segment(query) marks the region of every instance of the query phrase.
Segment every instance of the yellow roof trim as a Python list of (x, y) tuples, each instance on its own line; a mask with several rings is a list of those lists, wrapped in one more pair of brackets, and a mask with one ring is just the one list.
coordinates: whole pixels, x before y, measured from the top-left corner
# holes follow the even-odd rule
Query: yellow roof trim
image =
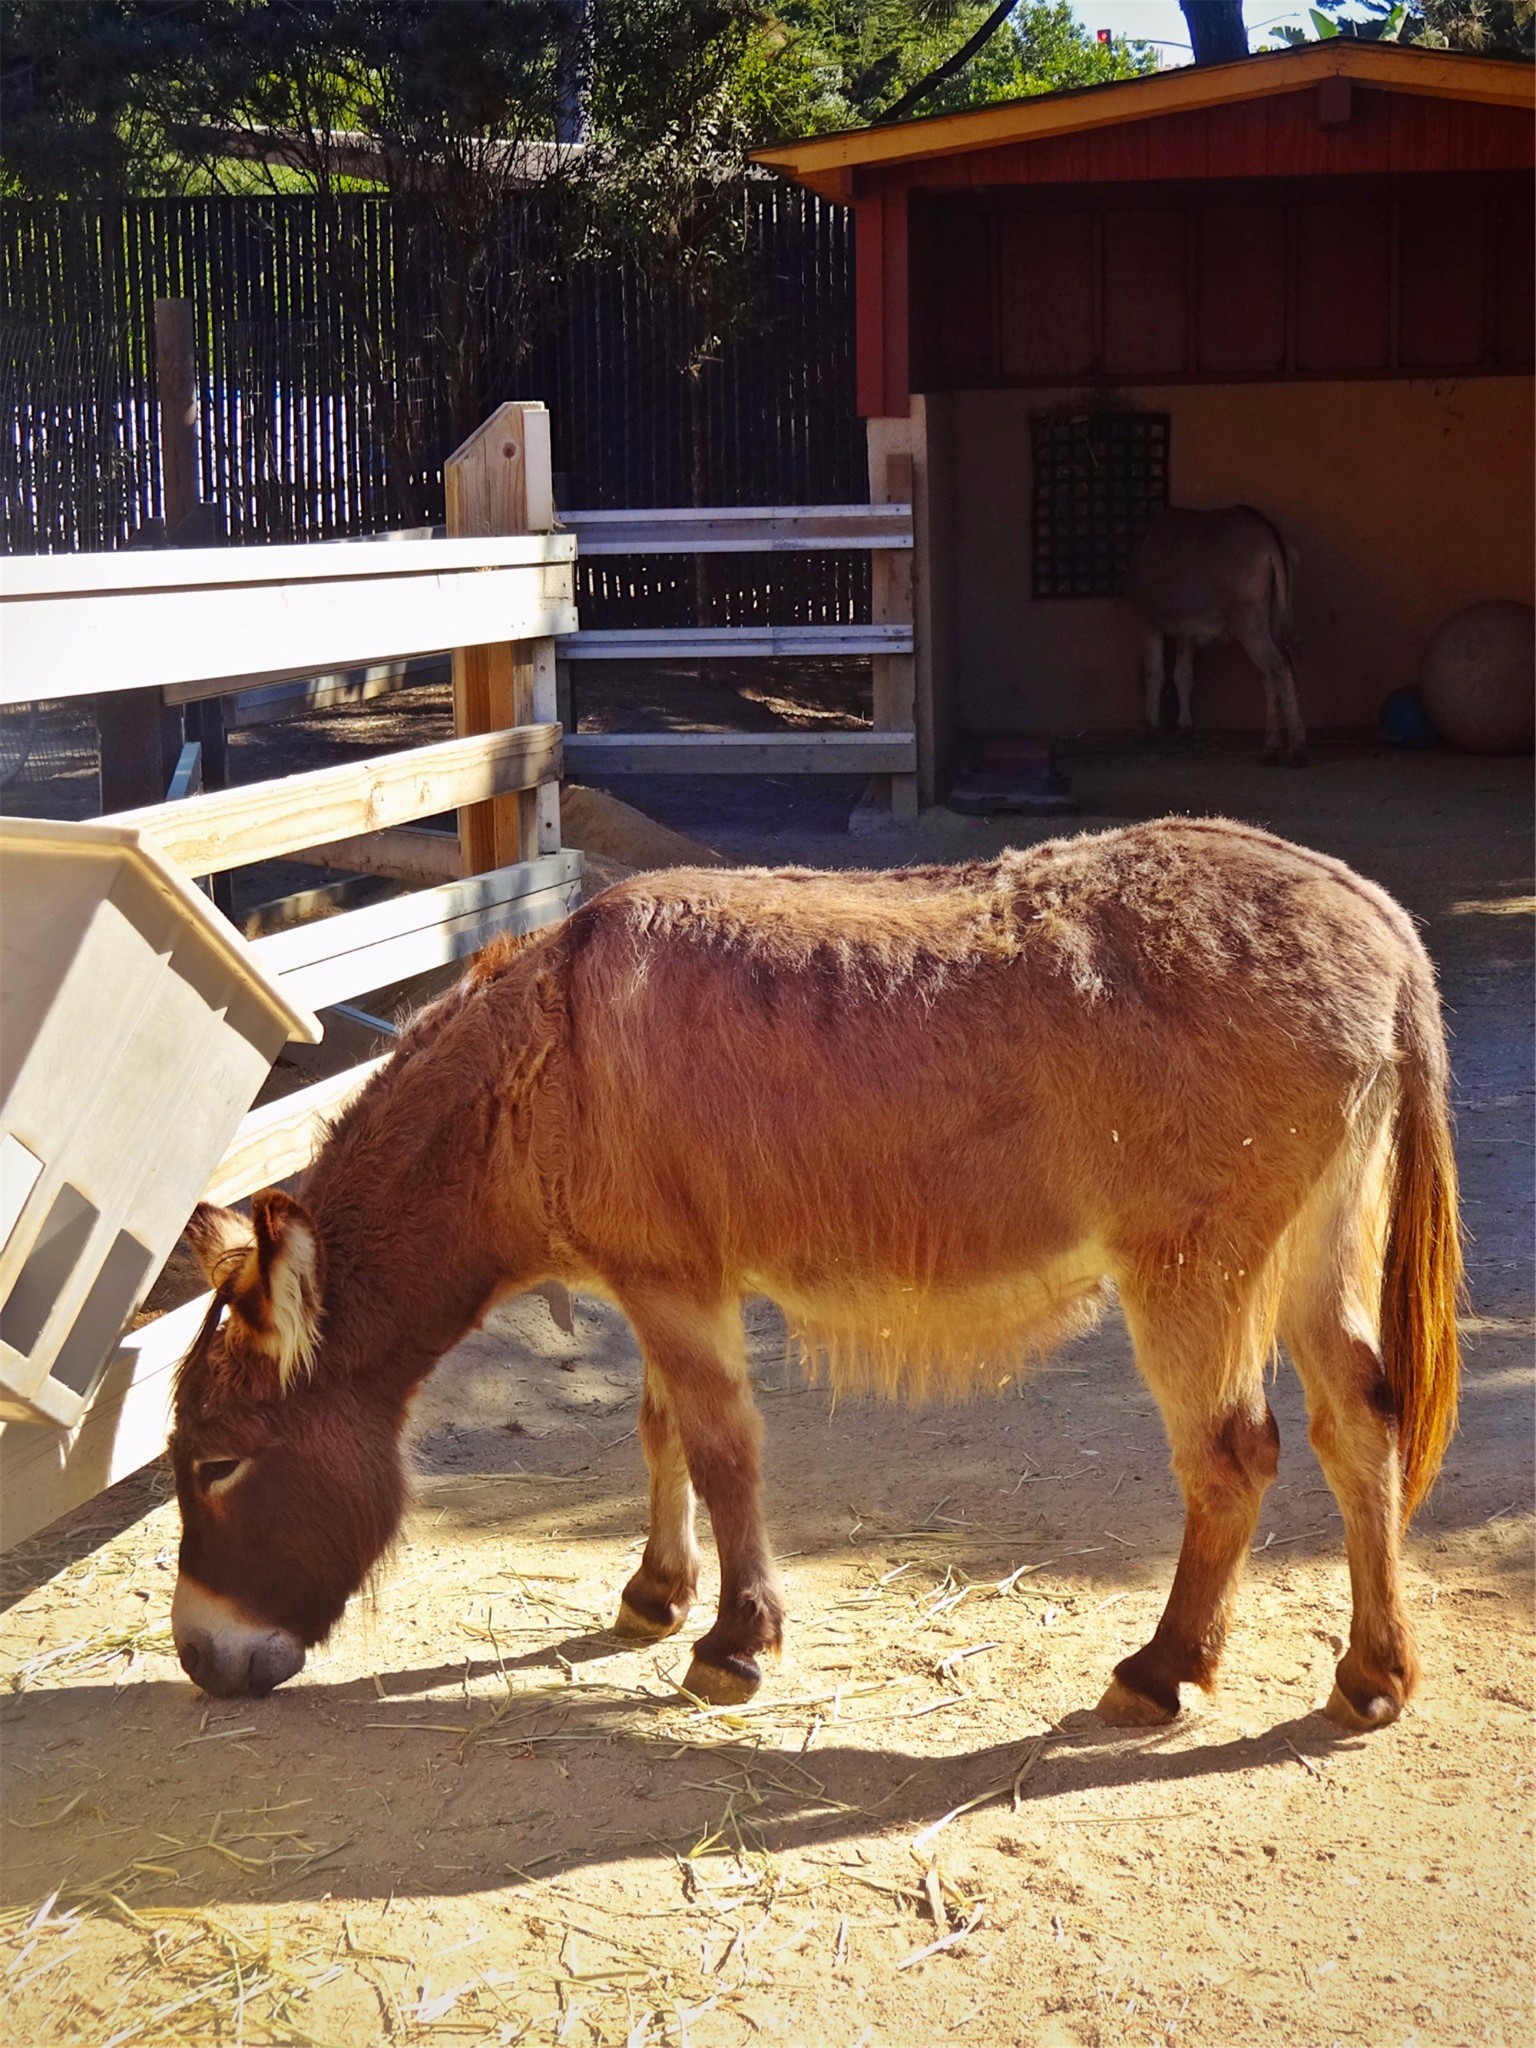
[(964, 112), (815, 137), (755, 152), (753, 161), (814, 186), (836, 183), (839, 173), (863, 167), (895, 165), (1243, 101), (1300, 89), (1334, 75), (1363, 85), (1493, 105), (1536, 107), (1536, 67), (1522, 61), (1488, 59), (1338, 38), (1220, 66), (1190, 66), (1124, 81), (985, 106)]

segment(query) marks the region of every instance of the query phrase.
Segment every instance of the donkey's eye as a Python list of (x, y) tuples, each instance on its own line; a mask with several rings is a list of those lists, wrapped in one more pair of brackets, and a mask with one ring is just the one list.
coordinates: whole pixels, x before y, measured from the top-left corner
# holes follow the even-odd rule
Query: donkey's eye
[(200, 1461), (196, 1467), (196, 1475), (199, 1486), (205, 1491), (211, 1491), (231, 1481), (243, 1468), (248, 1461), (244, 1459), (229, 1458)]

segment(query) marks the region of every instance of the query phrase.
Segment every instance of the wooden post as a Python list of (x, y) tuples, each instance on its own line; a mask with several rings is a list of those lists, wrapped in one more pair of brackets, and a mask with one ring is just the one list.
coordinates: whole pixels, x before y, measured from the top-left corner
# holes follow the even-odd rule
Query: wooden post
[[(104, 813), (161, 802), (179, 759), (183, 738), (181, 713), (164, 705), (158, 691), (103, 693), (95, 705), (101, 750), (101, 788)], [(162, 525), (168, 539), (195, 512), (198, 502), (196, 474), (196, 372), (192, 310), (190, 301), (157, 299), (154, 303), (156, 374), (162, 478)], [(104, 650), (104, 668), (110, 670), (110, 651)]]
[[(549, 413), (541, 402), (504, 403), (444, 464), (447, 530), (452, 538), (552, 531), (554, 522)], [(554, 639), (456, 648), (452, 658), (455, 732), (463, 736), (558, 718)], [(459, 832), (462, 873), (475, 874), (560, 849), (558, 784), (552, 781), (533, 790), (501, 796), (459, 811)]]
[[(171, 546), (195, 545), (202, 539), (197, 471), (197, 382), (193, 309), (189, 299), (156, 299), (155, 304), (156, 366), (162, 469), (162, 511), (167, 540)], [(167, 708), (162, 718), (175, 722), (174, 734), (166, 733), (178, 754), (184, 738), (199, 745), (202, 783), (211, 792), (227, 787), (227, 759), (223, 699), (209, 698), (187, 706), (183, 713)], [(206, 886), (217, 907), (227, 916), (234, 917), (233, 880), (227, 875), (214, 877)]]
[(195, 347), (192, 305), (188, 299), (155, 299), (154, 308), (157, 395), (159, 412), (162, 477), (162, 514), (167, 539), (174, 543), (179, 529), (195, 515), (199, 502), (197, 479), (197, 405)]
[[(877, 730), (915, 730), (915, 659), (908, 654), (873, 657), (873, 723)], [(905, 550), (879, 549), (871, 550), (872, 624), (910, 624), (913, 620), (913, 553)], [(914, 467), (910, 453), (887, 452), (872, 446), (870, 452), (871, 503), (913, 503)], [(915, 818), (918, 811), (918, 777), (914, 774), (884, 777), (892, 816), (904, 820)]]

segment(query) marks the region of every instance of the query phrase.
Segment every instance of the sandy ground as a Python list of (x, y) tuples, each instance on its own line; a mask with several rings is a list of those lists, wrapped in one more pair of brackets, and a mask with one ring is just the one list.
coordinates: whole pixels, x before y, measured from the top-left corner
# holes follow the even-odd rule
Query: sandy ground
[[(674, 1691), (689, 1640), (634, 1653), (604, 1633), (644, 1531), (635, 1350), (619, 1318), (586, 1301), (567, 1339), (535, 1301), (518, 1303), (443, 1363), (423, 1404), (420, 1497), (393, 1568), (301, 1678), (261, 1704), (209, 1704), (178, 1673), (166, 1628), (178, 1528), (154, 1469), (6, 1560), (1, 2028), (14, 2043), (467, 2041), (924, 2048), (942, 2042), (1069, 2048), (1157, 2042), (1375, 2048), (1531, 2041), (1531, 1171), (1529, 765), (1321, 750), (1305, 775), (1261, 770), (1247, 741), (1176, 755), (1087, 750), (1071, 763), (1087, 827), (1179, 807), (1244, 815), (1341, 854), (1388, 884), (1424, 918), (1450, 1006), (1472, 1259), (1464, 1428), (1409, 1546), (1408, 1591), (1427, 1674), (1413, 1711), (1382, 1735), (1345, 1737), (1319, 1714), (1349, 1610), (1335, 1509), (1307, 1445), (1296, 1382), (1283, 1366), (1273, 1396), (1285, 1443), (1219, 1695), (1153, 1735), (1106, 1730), (1090, 1711), (1114, 1661), (1151, 1632), (1170, 1576), (1180, 1520), (1157, 1417), (1112, 1324), (983, 1407), (917, 1412), (829, 1400), (790, 1372), (772, 1312), (750, 1311), (775, 1529), (792, 1610), (787, 1654), (751, 1711), (699, 1714)], [(757, 810), (704, 834), (735, 857), (870, 863), (965, 856), (1044, 831), (934, 813), (906, 832), (765, 834)]]

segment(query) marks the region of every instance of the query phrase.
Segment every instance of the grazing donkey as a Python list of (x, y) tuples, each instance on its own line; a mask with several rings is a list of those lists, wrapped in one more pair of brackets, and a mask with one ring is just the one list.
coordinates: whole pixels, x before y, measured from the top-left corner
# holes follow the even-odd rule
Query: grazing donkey
[(218, 1294), (177, 1382), (172, 1450), (184, 1531), (172, 1626), (184, 1669), (210, 1693), (266, 1692), (299, 1669), (392, 1541), (407, 1492), (399, 1438), (415, 1388), (497, 1299), (551, 1280), (608, 1296), (632, 1321), (645, 1362), (638, 1431), (651, 1474), (650, 1538), (618, 1608), (621, 1630), (656, 1639), (681, 1628), (696, 1591), (695, 1491), (708, 1507), (720, 1560), (720, 1610), (695, 1647), (687, 1688), (716, 1703), (750, 1697), (780, 1640), (784, 1606), (759, 1503), (759, 1426), (744, 1356), (741, 1298), (773, 1297), (836, 1385), (952, 1395), (992, 1389), (1015, 1359), (1091, 1322), (1112, 1279), (1164, 1419), (1188, 1512), (1172, 1594), (1152, 1641), (1119, 1665), (1100, 1710), (1117, 1723), (1160, 1723), (1178, 1712), (1181, 1684), (1212, 1685), (1236, 1585), (1279, 1450), (1263, 1375), (1277, 1333), (1305, 1383), (1313, 1443), (1342, 1510), (1355, 1608), (1329, 1711), (1351, 1729), (1392, 1721), (1413, 1689), (1418, 1665), (1397, 1579), (1400, 1532), (1434, 1477), (1455, 1418), (1460, 1256), (1444, 1038), (1431, 964), (1402, 908), (1340, 863), (1228, 821), (1167, 821), (1005, 853), (990, 863), (889, 873), (681, 871), (622, 882), (536, 937), (488, 949), (458, 988), (420, 1015), (324, 1144), (295, 1199), (269, 1191), (242, 1217), (204, 1207), (189, 1233)]
[(1237, 642), (1263, 676), (1266, 700), (1265, 759), (1304, 766), (1306, 742), (1291, 660), (1291, 566), (1283, 538), (1269, 520), (1248, 506), (1209, 511), (1170, 509), (1157, 516), (1141, 540), (1126, 573), (1123, 592), (1145, 623), (1144, 668), (1147, 725), (1155, 733), (1160, 726), (1166, 639), (1175, 643), (1174, 672), (1180, 733), (1192, 733), (1193, 650), (1228, 636)]

